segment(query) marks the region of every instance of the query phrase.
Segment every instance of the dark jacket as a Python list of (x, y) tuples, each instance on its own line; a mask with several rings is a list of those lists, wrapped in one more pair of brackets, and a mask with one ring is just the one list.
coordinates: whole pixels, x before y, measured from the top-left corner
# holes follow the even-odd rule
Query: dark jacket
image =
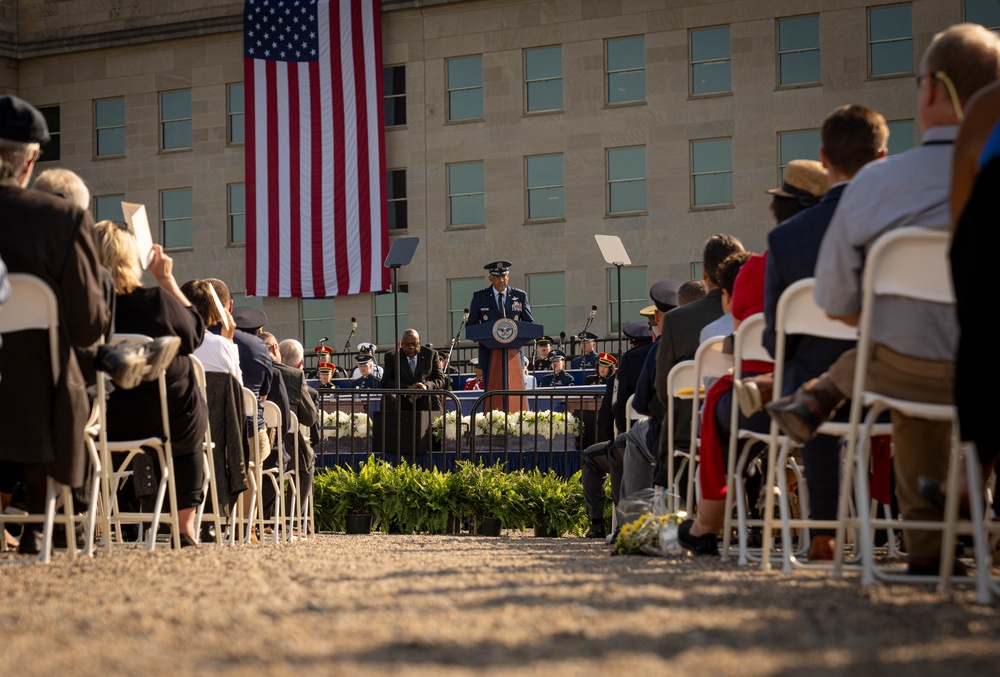
[[(423, 383), (427, 389), (443, 390), (446, 377), (440, 372), (437, 351), (422, 345), (418, 353), (416, 371), (411, 370), (406, 354), (400, 352), (400, 377), (396, 378), (396, 353), (386, 354), (382, 384), (383, 389), (405, 389), (416, 383)], [(415, 397), (403, 396), (401, 409), (436, 410), (444, 408), (440, 397)], [(387, 396), (391, 404), (395, 404), (396, 396)]]

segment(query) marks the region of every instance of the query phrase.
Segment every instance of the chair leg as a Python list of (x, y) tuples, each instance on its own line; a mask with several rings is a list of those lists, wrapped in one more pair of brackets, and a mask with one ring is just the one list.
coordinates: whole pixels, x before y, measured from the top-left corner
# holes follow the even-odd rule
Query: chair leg
[(42, 535), (43, 537), (42, 549), (38, 557), (42, 563), (47, 564), (51, 563), (52, 541), (57, 495), (57, 486), (55, 480), (48, 476), (46, 482), (47, 491)]

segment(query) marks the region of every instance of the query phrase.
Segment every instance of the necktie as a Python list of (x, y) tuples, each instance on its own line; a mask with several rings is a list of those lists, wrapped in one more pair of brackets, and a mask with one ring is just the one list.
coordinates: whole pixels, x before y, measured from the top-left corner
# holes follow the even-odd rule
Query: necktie
[(498, 295), (498, 307), (502, 312), (504, 308), (504, 294), (505, 293), (501, 292)]
[(408, 360), (411, 370), (415, 375), (416, 372), (416, 367), (417, 361), (416, 357), (409, 357)]

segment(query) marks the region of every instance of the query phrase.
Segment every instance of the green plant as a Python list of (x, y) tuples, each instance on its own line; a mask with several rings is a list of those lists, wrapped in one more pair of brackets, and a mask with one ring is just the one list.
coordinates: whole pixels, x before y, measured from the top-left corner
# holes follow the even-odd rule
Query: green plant
[(574, 535), (581, 535), (587, 522), (586, 512), (579, 472), (567, 480), (560, 477), (551, 469), (544, 473), (536, 469), (515, 473), (516, 491), (522, 501), (527, 524), (538, 527), (546, 527), (552, 532), (561, 535), (568, 532)]
[(499, 519), (505, 528), (522, 528), (524, 524), (523, 515), (519, 508), (520, 501), (516, 493), (512, 475), (506, 472), (503, 464), (499, 462), (491, 466), (486, 466), (481, 462), (477, 464), (466, 461), (458, 463), (455, 474), (457, 478), (456, 490), (459, 495), (458, 507), (461, 511), (470, 513), (478, 521), (485, 517), (493, 517)]
[(314, 493), (314, 502), (319, 528), (326, 530), (344, 530), (344, 519), (347, 514), (374, 514), (384, 502), (387, 479), (393, 469), (387, 464), (370, 456), (365, 463), (356, 471), (351, 467), (339, 466), (328, 469), (316, 477)]

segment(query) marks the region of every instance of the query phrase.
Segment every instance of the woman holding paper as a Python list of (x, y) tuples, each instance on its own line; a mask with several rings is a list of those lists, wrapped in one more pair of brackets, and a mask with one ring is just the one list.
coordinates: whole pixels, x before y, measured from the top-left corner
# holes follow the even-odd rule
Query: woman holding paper
[[(151, 337), (174, 336), (180, 340), (179, 355), (188, 356), (202, 343), (205, 323), (181, 291), (172, 273), (173, 262), (158, 245), (153, 245), (147, 269), (159, 285), (155, 287), (140, 287), (142, 271), (136, 240), (132, 233), (112, 221), (101, 221), (96, 226), (101, 262), (113, 276), (117, 300), (116, 333), (144, 334)], [(202, 488), (204, 476), (202, 445), (207, 424), (207, 406), (197, 385), (190, 359), (174, 359), (166, 368), (167, 402), (176, 484), (182, 546), (196, 546), (195, 513), (203, 498)], [(158, 383), (146, 382), (131, 390), (115, 389), (109, 400), (107, 418), (109, 439), (120, 440), (163, 435), (159, 406)]]

